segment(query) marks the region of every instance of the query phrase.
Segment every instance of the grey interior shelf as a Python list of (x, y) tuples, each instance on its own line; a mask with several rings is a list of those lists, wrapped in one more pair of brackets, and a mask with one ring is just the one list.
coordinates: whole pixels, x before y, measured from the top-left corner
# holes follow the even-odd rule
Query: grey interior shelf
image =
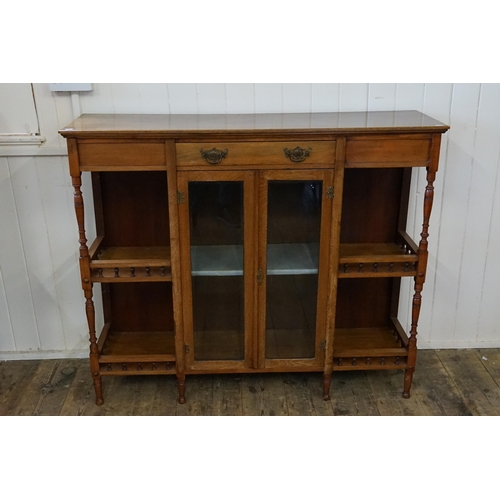
[[(267, 275), (285, 275), (318, 274), (318, 261), (319, 245), (315, 243), (294, 243), (292, 244), (274, 244), (268, 245), (267, 260)], [(243, 245), (214, 245), (212, 246), (191, 246), (191, 260), (192, 276), (243, 276)]]

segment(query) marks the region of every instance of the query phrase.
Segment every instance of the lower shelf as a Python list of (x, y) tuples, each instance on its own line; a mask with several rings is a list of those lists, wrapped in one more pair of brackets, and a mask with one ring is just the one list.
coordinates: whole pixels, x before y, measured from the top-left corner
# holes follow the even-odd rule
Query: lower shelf
[(175, 362), (175, 343), (174, 332), (152, 332), (148, 331), (140, 332), (124, 332), (112, 331), (108, 325), (106, 325), (99, 341), (99, 363), (158, 362)]
[(404, 369), (406, 365), (408, 352), (405, 339), (401, 338), (401, 333), (395, 328), (358, 328), (354, 329), (335, 329), (333, 367), (334, 371), (361, 370), (398, 369)]

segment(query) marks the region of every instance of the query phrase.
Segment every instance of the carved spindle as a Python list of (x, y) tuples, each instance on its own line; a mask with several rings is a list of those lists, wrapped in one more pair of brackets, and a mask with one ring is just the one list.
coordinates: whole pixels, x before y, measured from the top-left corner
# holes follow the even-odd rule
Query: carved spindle
[(110, 363), (108, 363), (107, 366), (107, 370), (108, 372), (112, 371), (112, 367)]
[(404, 272), (408, 272), (409, 270), (409, 264), (407, 261), (404, 265)]
[(138, 371), (142, 371), (142, 363), (138, 362), (137, 365), (137, 369)]
[(131, 277), (135, 277), (135, 269), (136, 268), (132, 267), (130, 269), (130, 275)]
[(342, 366), (342, 358), (338, 358), (337, 364), (338, 366)]
[(163, 265), (160, 269), (161, 273), (161, 276), (164, 277), (165, 275), (165, 268)]
[(381, 365), (385, 365), (385, 357), (383, 357), (380, 359), (380, 363)]
[(122, 371), (127, 371), (127, 365), (126, 363), (122, 363)]
[(346, 273), (348, 272), (348, 264), (346, 264), (348, 263), (344, 264), (343, 268), (343, 272)]
[(98, 270), (98, 277), (101, 278), (103, 277), (103, 270), (104, 269), (100, 268)]
[(146, 277), (147, 275), (149, 278), (150, 274), (150, 267), (146, 267), (145, 269), (146, 273)]
[(170, 362), (166, 362), (166, 370), (170, 370), (171, 368), (171, 364)]
[[(86, 300), (85, 305), (86, 316), (89, 330), (90, 354), (90, 365), (97, 405), (102, 405), (104, 401), (102, 394), (102, 386), (99, 366), (97, 341), (95, 329), (95, 313), (94, 304), (92, 298), (92, 284), (90, 272), (90, 258), (87, 243), (84, 220), (84, 207), (83, 196), (81, 190), (81, 174), (72, 177), (72, 185), (74, 189), (74, 204), (77, 221), (79, 236), (79, 247), (80, 269), (82, 280), (82, 286)], [(75, 152), (70, 152), (71, 157)]]
[(435, 171), (427, 167), (427, 184), (424, 196), (423, 222), (422, 226), (421, 239), (419, 243), (418, 254), (417, 274), (415, 277), (414, 294), (412, 304), (412, 319), (408, 345), (408, 356), (407, 367), (405, 374), (403, 396), (405, 398), (409, 398), (413, 375), (415, 369), (417, 353), (417, 328), (422, 299), (421, 294), (425, 280), (425, 272), (427, 264), (428, 252), (428, 231), (434, 195), (434, 189), (433, 185), (436, 175)]
[(153, 362), (152, 365), (152, 370), (155, 371), (156, 369), (156, 363)]
[(115, 278), (119, 278), (119, 268), (115, 267), (114, 270), (114, 276)]
[(371, 359), (372, 358), (368, 357), (366, 359), (366, 365), (371, 365)]
[(397, 356), (395, 361), (395, 365), (399, 365), (400, 361), (398, 356)]
[(351, 361), (352, 366), (356, 366), (357, 363), (356, 358), (352, 358), (352, 363)]
[(378, 272), (378, 268), (379, 264), (378, 263), (374, 263), (373, 266), (373, 270), (374, 272)]
[(392, 261), (389, 265), (389, 272), (393, 272), (394, 268), (394, 264)]
[(74, 204), (77, 220), (79, 235), (79, 240), (80, 248), (79, 246), (80, 258), (89, 257), (88, 248), (86, 244), (87, 242), (85, 231), (84, 220), (84, 207), (83, 196), (81, 190), (81, 175), (76, 177), (72, 177), (72, 185), (74, 188)]
[(360, 263), (358, 266), (358, 271), (360, 274), (363, 270), (363, 263)]

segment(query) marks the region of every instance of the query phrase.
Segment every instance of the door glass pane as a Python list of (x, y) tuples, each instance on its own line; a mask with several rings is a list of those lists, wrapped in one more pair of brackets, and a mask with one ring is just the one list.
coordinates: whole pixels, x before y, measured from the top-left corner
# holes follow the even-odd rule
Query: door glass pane
[(266, 359), (315, 358), (315, 342), (318, 277), (322, 181), (270, 181), (268, 185), (267, 271), (266, 306)]
[(243, 251), (244, 233), (243, 222), (243, 182), (189, 182), (192, 292), (194, 329), (194, 360), (244, 360), (244, 302)]

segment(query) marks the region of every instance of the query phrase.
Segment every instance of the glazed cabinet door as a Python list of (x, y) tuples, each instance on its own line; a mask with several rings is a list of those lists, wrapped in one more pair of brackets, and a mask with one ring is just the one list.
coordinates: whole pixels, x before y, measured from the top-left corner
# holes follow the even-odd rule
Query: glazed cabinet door
[(333, 170), (313, 170), (279, 171), (261, 171), (259, 181), (259, 244), (257, 273), (258, 291), (258, 328), (259, 332), (258, 349), (259, 367), (267, 369), (317, 367), (323, 366), (326, 335), (326, 309), (329, 275), (329, 250), (333, 192)]
[(251, 334), (253, 330), (254, 313), (255, 273), (255, 173), (242, 171), (208, 172), (179, 172), (178, 178), (179, 216), (182, 260), (182, 286), (186, 364), (188, 368), (198, 370), (238, 370), (251, 368), (253, 361)]

